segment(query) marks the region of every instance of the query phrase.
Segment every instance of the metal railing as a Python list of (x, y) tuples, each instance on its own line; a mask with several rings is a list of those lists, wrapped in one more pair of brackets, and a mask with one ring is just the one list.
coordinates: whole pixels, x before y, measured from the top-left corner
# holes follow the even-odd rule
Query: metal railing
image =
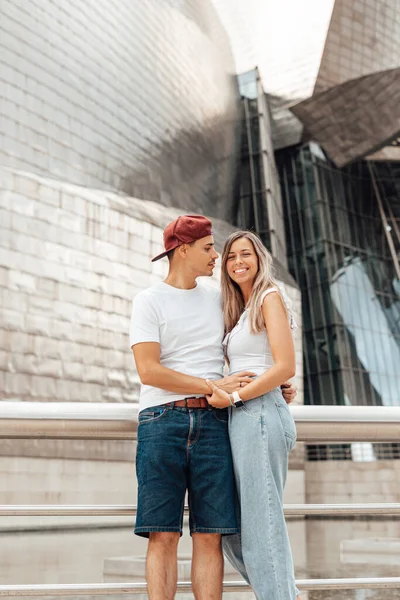
[[(0, 596), (64, 596), (87, 595), (144, 594), (147, 590), (146, 583), (117, 584), (106, 583), (104, 584), (73, 584), (51, 585), (30, 585), (0, 586)], [(334, 590), (377, 589), (396, 589), (400, 587), (400, 577), (386, 578), (351, 578), (311, 580), (307, 579), (296, 580), (296, 585), (300, 591)], [(243, 581), (224, 582), (223, 591), (228, 592), (251, 592), (249, 586)], [(177, 582), (177, 593), (191, 593), (191, 582)]]
[[(0, 517), (11, 516), (49, 517), (62, 516), (74, 517), (95, 516), (120, 517), (136, 517), (137, 507), (133, 505), (0, 505)], [(374, 515), (396, 516), (400, 514), (400, 503), (364, 503), (362, 504), (289, 504), (284, 505), (285, 516), (295, 517), (312, 516), (351, 516)], [(183, 513), (188, 514), (188, 507)]]
[[(132, 404), (56, 403), (11, 402), (0, 402), (0, 439), (66, 439), (129, 440), (135, 439), (137, 430), (137, 406)], [(337, 443), (367, 441), (372, 442), (398, 442), (400, 438), (400, 407), (292, 406), (291, 410), (296, 423), (298, 440), (311, 443)], [(0, 596), (61, 596), (84, 595), (141, 594), (146, 592), (146, 583), (108, 584), (12, 585), (0, 585)], [(136, 506), (82, 505), (59, 506), (25, 505), (0, 505), (0, 516), (136, 516)], [(285, 516), (330, 515), (400, 515), (400, 503), (383, 504), (375, 503), (365, 504), (331, 504), (327, 505), (313, 504), (293, 504), (284, 506)], [(306, 579), (296, 581), (299, 590), (358, 589), (400, 589), (400, 576), (379, 578)], [(240, 592), (251, 591), (246, 582), (224, 582), (224, 592)], [(178, 593), (191, 592), (191, 582), (178, 582)]]
[[(102, 403), (62, 403), (16, 402), (2, 401), (0, 405), (0, 438), (67, 439), (129, 440), (136, 438), (138, 409), (136, 404)], [(350, 406), (292, 406), (291, 410), (296, 423), (298, 441), (313, 443), (339, 443), (363, 441), (398, 442), (400, 435), (400, 407)]]

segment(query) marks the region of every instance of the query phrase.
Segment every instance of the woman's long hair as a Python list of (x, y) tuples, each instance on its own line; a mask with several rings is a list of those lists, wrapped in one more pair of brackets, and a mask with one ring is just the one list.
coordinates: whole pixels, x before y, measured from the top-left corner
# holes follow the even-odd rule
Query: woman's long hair
[[(249, 309), (249, 317), (250, 329), (252, 333), (257, 333), (265, 330), (265, 325), (261, 309), (261, 297), (264, 291), (273, 286), (276, 286), (281, 297), (284, 306), (285, 306), (278, 283), (274, 278), (274, 273), (271, 254), (266, 249), (257, 235), (249, 231), (239, 231), (230, 235), (225, 242), (222, 254), (221, 285), (224, 317), (225, 333), (229, 333), (237, 323), (245, 308)], [(228, 274), (226, 265), (232, 244), (236, 241), (242, 238), (248, 239), (252, 244), (258, 260), (258, 270), (254, 281), (252, 290), (246, 308), (240, 288), (230, 277)]]

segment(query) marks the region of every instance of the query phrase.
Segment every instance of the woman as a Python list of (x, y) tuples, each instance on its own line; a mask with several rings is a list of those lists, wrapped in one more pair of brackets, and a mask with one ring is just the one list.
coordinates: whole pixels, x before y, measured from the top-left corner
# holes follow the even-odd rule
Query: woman
[(295, 424), (279, 387), (295, 374), (295, 353), (291, 330), (296, 326), (280, 290), (272, 275), (272, 258), (256, 235), (247, 231), (233, 233), (226, 241), (222, 257), (222, 291), (226, 335), (224, 343), (231, 374), (243, 370), (254, 371), (258, 376), (240, 391), (230, 395), (219, 389), (211, 382), (207, 382), (212, 392), (208, 401), (216, 408), (230, 407), (229, 430), (240, 508), (241, 534), (223, 537), (224, 552), (232, 564), (250, 584), (258, 600), (294, 600), (299, 598), (295, 583), (292, 556), (283, 511), (283, 493), (288, 467), (288, 455), (296, 440)]

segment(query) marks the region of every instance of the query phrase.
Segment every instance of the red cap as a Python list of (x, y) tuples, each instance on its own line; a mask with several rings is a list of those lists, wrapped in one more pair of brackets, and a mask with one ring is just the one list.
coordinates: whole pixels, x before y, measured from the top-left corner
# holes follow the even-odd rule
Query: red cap
[(183, 244), (187, 244), (208, 236), (212, 235), (212, 225), (210, 220), (201, 215), (183, 215), (167, 225), (163, 233), (165, 251), (152, 259), (152, 262), (156, 261), (164, 257), (172, 250)]

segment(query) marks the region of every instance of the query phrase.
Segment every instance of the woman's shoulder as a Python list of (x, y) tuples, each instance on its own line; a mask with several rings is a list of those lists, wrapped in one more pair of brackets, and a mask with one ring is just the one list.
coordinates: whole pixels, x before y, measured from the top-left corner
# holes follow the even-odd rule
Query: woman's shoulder
[(260, 302), (262, 303), (267, 295), (268, 295), (275, 292), (279, 294), (279, 291), (277, 287), (276, 286), (272, 286), (263, 291), (260, 297)]
[(291, 301), (289, 298), (283, 285), (272, 285), (262, 292), (261, 297), (261, 306), (266, 297), (270, 294), (274, 292), (278, 293), (285, 306), (288, 317), (290, 328), (293, 330), (298, 328), (297, 324), (294, 318)]

